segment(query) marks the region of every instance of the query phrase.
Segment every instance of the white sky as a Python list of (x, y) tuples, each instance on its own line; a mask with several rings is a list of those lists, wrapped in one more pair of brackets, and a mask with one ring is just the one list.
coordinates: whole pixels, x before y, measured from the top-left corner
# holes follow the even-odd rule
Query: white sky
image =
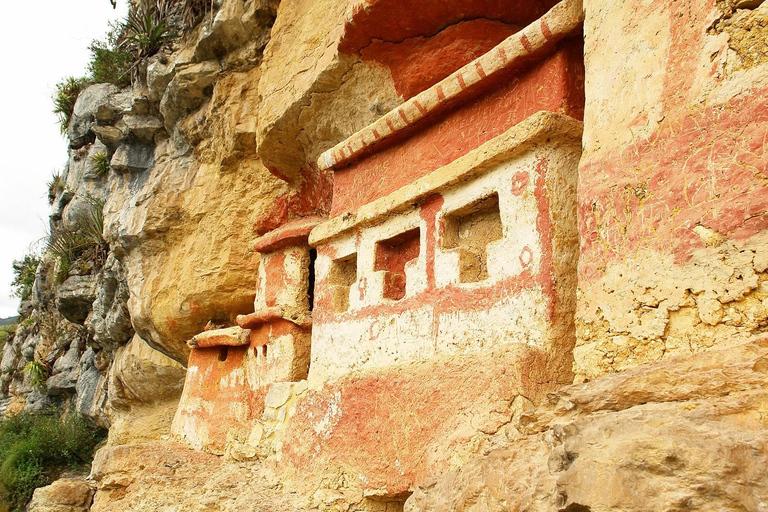
[(61, 170), (67, 161), (66, 142), (60, 134), (51, 98), (60, 79), (68, 75), (80, 76), (85, 74), (90, 54), (88, 48), (92, 39), (102, 39), (108, 30), (107, 21), (125, 17), (128, 0), (118, 0), (118, 10), (113, 10), (108, 0), (27, 0), (23, 1), (4, 1), (2, 7), (3, 27), (0, 31), (3, 64), (0, 73), (0, 318), (17, 315), (18, 299), (11, 296), (12, 261), (23, 257), (33, 244), (45, 236), (49, 209), (46, 184), (54, 170)]

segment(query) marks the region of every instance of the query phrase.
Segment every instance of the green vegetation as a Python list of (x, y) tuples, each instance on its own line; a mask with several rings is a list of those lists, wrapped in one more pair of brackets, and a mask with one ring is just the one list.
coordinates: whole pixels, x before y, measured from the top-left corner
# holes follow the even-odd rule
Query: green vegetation
[(109, 172), (110, 166), (110, 161), (106, 153), (100, 152), (93, 155), (92, 160), (94, 168), (99, 176), (105, 176)]
[(169, 24), (169, 18), (173, 4), (170, 0), (140, 0), (129, 12), (119, 46), (120, 49), (130, 52), (133, 56), (134, 63), (138, 63), (158, 52), (176, 36)]
[(39, 392), (43, 392), (46, 388), (46, 380), (50, 377), (51, 369), (49, 365), (43, 361), (34, 360), (29, 362), (24, 368), (24, 372), (28, 377), (30, 385)]
[(0, 326), (0, 354), (4, 348), (6, 343), (10, 341), (13, 337), (17, 328), (17, 324), (10, 324), (8, 325)]
[(12, 264), (14, 278), (11, 285), (14, 289), (14, 295), (22, 300), (27, 300), (31, 295), (37, 269), (40, 262), (39, 257), (33, 254), (27, 254), (20, 260), (14, 260)]
[(53, 98), (54, 104), (54, 113), (58, 115), (62, 135), (66, 133), (72, 116), (77, 98), (84, 88), (88, 85), (88, 81), (84, 78), (67, 77), (56, 86), (57, 91)]
[(63, 191), (65, 187), (65, 183), (62, 176), (60, 172), (54, 170), (52, 176), (47, 185), (48, 189), (48, 198), (49, 204), (53, 204), (58, 194)]
[(94, 449), (105, 436), (104, 431), (91, 425), (86, 419), (75, 415), (69, 415), (62, 420), (55, 414), (22, 414), (11, 418), (0, 420), (0, 502), (5, 502), (12, 512), (21, 512), (31, 497), (35, 488), (51, 484), (64, 470), (85, 470), (92, 460)]
[(48, 243), (48, 251), (58, 260), (57, 270), (53, 281), (60, 283), (66, 280), (75, 264), (84, 265), (97, 271), (104, 265), (108, 251), (108, 245), (103, 236), (104, 219), (103, 214), (103, 201), (90, 197), (90, 207), (87, 213), (79, 218), (74, 229), (60, 229), (52, 234)]
[(88, 65), (90, 80), (94, 83), (111, 83), (121, 87), (130, 86), (131, 72), (133, 57), (129, 51), (119, 48), (120, 39), (125, 27), (118, 23), (110, 23), (110, 29), (104, 40), (94, 40), (89, 47), (91, 54), (91, 59)]
[[(187, 29), (194, 27), (202, 18), (206, 14), (214, 9), (214, 0), (172, 0), (168, 3), (168, 7), (172, 7), (173, 12), (179, 14), (183, 27)], [(114, 9), (117, 4), (116, 0), (109, 0)]]

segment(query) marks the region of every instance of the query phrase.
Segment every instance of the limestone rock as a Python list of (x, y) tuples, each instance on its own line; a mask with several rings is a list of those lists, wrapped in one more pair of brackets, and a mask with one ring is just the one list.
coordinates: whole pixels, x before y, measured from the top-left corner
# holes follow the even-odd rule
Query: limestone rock
[(123, 266), (111, 253), (99, 274), (96, 283), (96, 295), (92, 307), (92, 312), (85, 323), (92, 336), (94, 346), (114, 350), (118, 347), (128, 342), (133, 334), (133, 330), (127, 304), (129, 297), (129, 292)]
[[(93, 465), (92, 474), (98, 488), (91, 511), (96, 512), (132, 512), (138, 510), (179, 510), (194, 512), (209, 510), (218, 510), (222, 512), (251, 511), (268, 512), (296, 512), (308, 509), (302, 505), (305, 500), (299, 495), (282, 491), (281, 486), (275, 475), (266, 464), (255, 463), (245, 464), (227, 461), (215, 456), (190, 450), (174, 443), (165, 442), (103, 448), (98, 451)], [(160, 493), (155, 486), (147, 485), (150, 480), (163, 487)]]
[(58, 311), (68, 320), (73, 323), (83, 324), (91, 310), (92, 304), (96, 298), (96, 287), (97, 277), (93, 275), (81, 276), (74, 276), (70, 277), (56, 289), (56, 306)]
[(421, 486), (406, 503), (405, 511), (534, 510), (538, 511), (613, 510), (714, 510), (756, 509), (768, 499), (768, 478), (763, 465), (768, 450), (768, 430), (757, 411), (765, 406), (768, 395), (764, 387), (766, 366), (760, 364), (768, 355), (768, 338), (763, 336), (729, 349), (670, 359), (563, 389), (533, 411), (528, 411), (511, 423), (503, 445), (473, 458), (465, 465)]
[(153, 349), (143, 340), (138, 336), (134, 336), (130, 343), (118, 350), (109, 373), (109, 402), (111, 407), (116, 408), (127, 407), (133, 404), (149, 404), (178, 398), (181, 393), (186, 372), (183, 366), (158, 351)]
[(73, 393), (76, 389), (77, 382), (79, 377), (79, 365), (81, 350), (79, 343), (75, 339), (63, 356), (57, 359), (53, 366), (53, 374), (46, 382), (46, 388), (49, 394), (56, 396), (66, 393)]
[(92, 130), (95, 134), (98, 140), (108, 147), (111, 148), (116, 148), (123, 137), (122, 131), (115, 127), (111, 126), (93, 126)]
[(214, 59), (220, 59), (230, 52), (238, 48), (251, 39), (256, 37), (255, 33), (260, 25), (264, 28), (268, 28), (268, 21), (273, 14), (266, 0), (253, 0), (246, 2), (229, 0), (224, 2), (221, 8), (217, 10), (211, 23), (202, 23), (194, 54), (197, 61), (204, 61)]
[(113, 155), (111, 161), (111, 166), (114, 171), (120, 173), (137, 173), (145, 171), (153, 165), (154, 157), (154, 152), (152, 146), (138, 143), (126, 143), (119, 146)]
[(95, 84), (84, 89), (80, 94), (75, 105), (68, 133), (71, 142), (70, 146), (76, 149), (93, 140), (88, 136), (92, 133), (93, 126), (98, 122), (105, 123), (114, 121), (120, 117), (124, 111), (130, 108), (130, 92), (121, 92), (119, 88), (111, 84)]
[(147, 72), (148, 99), (154, 103), (159, 103), (163, 96), (166, 88), (173, 77), (173, 66), (169, 63), (167, 55), (161, 53), (148, 59)]
[(94, 492), (94, 490), (88, 482), (80, 479), (69, 478), (57, 480), (50, 485), (36, 489), (32, 499), (27, 508), (27, 512), (87, 512), (90, 508)]
[(145, 142), (152, 142), (157, 135), (163, 131), (164, 126), (161, 120), (153, 116), (143, 115), (127, 115), (122, 118), (129, 133), (138, 139)]
[(221, 71), (220, 64), (209, 61), (196, 64), (185, 65), (176, 70), (175, 75), (168, 84), (160, 104), (160, 111), (164, 119), (166, 130), (171, 133), (179, 118), (198, 108), (211, 93), (213, 84)]
[(101, 426), (109, 428), (109, 420), (106, 415), (105, 406), (107, 398), (107, 379), (99, 370), (96, 366), (97, 353), (89, 347), (82, 356), (80, 360), (80, 364), (79, 377), (76, 386), (76, 394), (75, 409), (81, 414), (90, 418)]

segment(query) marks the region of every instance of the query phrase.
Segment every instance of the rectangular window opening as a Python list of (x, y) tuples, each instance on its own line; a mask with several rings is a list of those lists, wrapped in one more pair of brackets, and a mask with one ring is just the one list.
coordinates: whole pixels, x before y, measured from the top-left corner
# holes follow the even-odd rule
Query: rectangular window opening
[(415, 228), (388, 239), (377, 242), (376, 247), (374, 271), (385, 271), (383, 298), (400, 301), (406, 295), (406, 277), (405, 268), (407, 263), (419, 257), (420, 249), (420, 228)]
[(503, 225), (501, 220), (498, 194), (491, 195), (446, 215), (443, 222), (443, 235), (440, 246), (444, 249), (455, 250), (459, 251), (459, 274), (460, 282), (465, 283), (479, 282), (488, 279), (487, 246), (492, 242), (503, 238)]
[(329, 286), (332, 291), (334, 312), (341, 313), (348, 311), (349, 307), (349, 296), (351, 287), (357, 280), (357, 254), (355, 253), (346, 257), (335, 260), (332, 262), (328, 280)]

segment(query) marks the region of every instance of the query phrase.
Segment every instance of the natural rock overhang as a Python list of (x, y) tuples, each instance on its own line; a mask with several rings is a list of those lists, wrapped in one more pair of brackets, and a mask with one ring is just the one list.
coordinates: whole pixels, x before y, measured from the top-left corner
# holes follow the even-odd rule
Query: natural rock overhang
[(475, 96), (505, 71), (513, 70), (543, 55), (559, 41), (580, 29), (584, 16), (581, 0), (563, 0), (538, 20), (505, 40), (490, 51), (461, 68), (440, 82), (407, 101), (372, 124), (343, 141), (321, 155), (316, 164), (322, 170), (331, 169), (362, 157), (383, 141), (410, 129), (428, 117)]

